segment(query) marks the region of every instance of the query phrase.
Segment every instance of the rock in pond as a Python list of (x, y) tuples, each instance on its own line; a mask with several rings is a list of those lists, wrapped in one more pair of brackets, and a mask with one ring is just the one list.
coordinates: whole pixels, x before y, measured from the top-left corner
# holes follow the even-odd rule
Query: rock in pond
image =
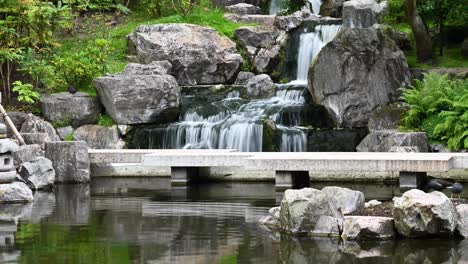
[(398, 89), (411, 83), (411, 74), (404, 55), (391, 38), (382, 29), (368, 28), (364, 29), (348, 28), (342, 30), (337, 36), (322, 49), (313, 63), (309, 71), (309, 89), (315, 102), (326, 107), (338, 126), (345, 127), (366, 127), (373, 111), (379, 106), (387, 105), (397, 100), (400, 94)]
[(395, 230), (394, 226), (393, 219), (388, 217), (362, 216), (345, 216), (343, 223), (343, 229), (342, 238), (350, 240), (369, 239), (378, 239), (380, 240), (393, 238), (395, 235)]
[(421, 152), (428, 152), (429, 148), (429, 141), (427, 133), (423, 132), (404, 132), (382, 131), (375, 131), (377, 132), (372, 132), (366, 136), (356, 148), (358, 152), (388, 152), (394, 147), (415, 147)]
[(396, 229), (400, 235), (411, 238), (432, 236), (435, 237), (452, 235), (457, 224), (457, 214), (454, 206), (448, 197), (443, 193), (436, 191), (430, 193), (426, 193), (416, 188), (406, 192), (399, 198), (394, 198), (394, 204), (393, 215)]
[(53, 122), (71, 122), (75, 127), (87, 124), (95, 124), (101, 111), (101, 106), (97, 98), (89, 95), (85, 93), (79, 92), (72, 94), (68, 92), (60, 92), (62, 93), (45, 94), (41, 97), (40, 102), (41, 110), (46, 120)]
[(214, 29), (190, 24), (158, 24), (154, 25), (144, 25), (139, 27), (132, 33), (127, 36), (130, 49), (136, 53), (136, 57), (140, 63), (148, 64), (154, 61), (159, 61), (168, 60), (172, 65), (172, 71), (179, 85), (190, 85), (232, 83), (240, 69), (243, 61), (241, 55), (237, 53), (236, 46), (229, 38), (219, 35)]
[(121, 149), (125, 147), (125, 142), (120, 138), (119, 133), (118, 127), (115, 125), (108, 127), (96, 125), (86, 125), (76, 129), (74, 133), (74, 139), (80, 141), (85, 141), (90, 148), (95, 149)]
[(363, 192), (353, 190), (346, 188), (331, 186), (333, 187), (326, 187), (322, 189), (322, 192), (334, 197), (337, 201), (337, 205), (341, 210), (343, 214), (347, 214), (352, 213), (364, 207), (365, 199)]
[(88, 152), (88, 148), (85, 142), (81, 141), (68, 141), (64, 142), (47, 142), (45, 145), (45, 157), (51, 160), (56, 173), (56, 182), (84, 183), (90, 181), (90, 164)]
[(44, 189), (50, 187), (54, 184), (55, 180), (55, 171), (53, 167), (52, 162), (48, 159), (43, 157), (39, 157), (34, 160), (21, 164), (21, 169), (20, 167), (19, 173), (26, 182), (29, 187), (34, 190)]
[(12, 182), (14, 183), (4, 184), (0, 184), (0, 203), (23, 203), (32, 202), (34, 198), (33, 199), (33, 194), (31, 190), (25, 183), (21, 182)]
[(306, 188), (298, 190), (286, 190), (283, 198), (281, 202), (280, 217), (280, 227), (285, 231), (294, 234), (306, 234), (312, 236), (339, 236), (342, 229), (343, 215), (340, 209), (337, 205), (337, 201), (333, 196), (312, 188)]
[(269, 210), (269, 214), (259, 220), (260, 224), (261, 224), (271, 229), (275, 230), (280, 228), (280, 220), (279, 222), (280, 216), (280, 207), (274, 207), (270, 209)]

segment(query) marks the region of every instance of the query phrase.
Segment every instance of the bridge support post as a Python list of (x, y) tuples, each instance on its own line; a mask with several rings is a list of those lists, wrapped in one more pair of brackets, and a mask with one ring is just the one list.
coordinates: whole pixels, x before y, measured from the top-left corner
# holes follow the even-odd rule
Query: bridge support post
[(427, 174), (426, 172), (407, 172), (401, 171), (403, 172), (399, 172), (399, 182), (400, 190), (403, 191), (416, 188), (422, 188), (425, 182), (426, 182)]
[(295, 189), (300, 189), (305, 187), (309, 187), (309, 175), (308, 171), (276, 171), (275, 174), (275, 182), (276, 190)]
[(191, 183), (192, 182), (197, 181), (199, 176), (199, 168), (195, 167), (171, 167), (171, 185), (174, 186), (185, 186)]

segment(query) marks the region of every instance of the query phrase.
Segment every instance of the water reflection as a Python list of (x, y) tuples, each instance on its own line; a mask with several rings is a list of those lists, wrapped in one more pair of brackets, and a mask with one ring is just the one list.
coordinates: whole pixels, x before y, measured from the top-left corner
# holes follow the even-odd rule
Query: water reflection
[[(267, 214), (267, 210), (275, 204), (275, 190), (273, 184), (219, 184), (172, 190), (158, 179), (139, 181), (123, 179), (119, 180), (96, 180), (90, 185), (59, 185), (52, 193), (35, 193), (35, 203), (24, 205), (0, 205), (0, 263), (214, 263), (376, 263), (459, 263), (468, 261), (468, 241), (446, 240), (417, 240), (352, 242), (331, 238), (309, 238), (293, 237), (269, 231), (257, 224), (259, 218)], [(392, 186), (377, 186), (353, 185), (354, 189), (367, 190), (366, 196), (383, 197), (394, 193)]]

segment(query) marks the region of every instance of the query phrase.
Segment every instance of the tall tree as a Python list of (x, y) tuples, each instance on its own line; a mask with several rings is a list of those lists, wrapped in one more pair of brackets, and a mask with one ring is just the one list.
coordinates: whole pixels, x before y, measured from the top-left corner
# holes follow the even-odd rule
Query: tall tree
[(416, 0), (405, 0), (405, 12), (408, 22), (411, 26), (415, 39), (416, 43), (417, 57), (418, 62), (428, 62), (434, 60), (433, 46), (427, 29), (422, 19), (419, 14), (417, 9)]

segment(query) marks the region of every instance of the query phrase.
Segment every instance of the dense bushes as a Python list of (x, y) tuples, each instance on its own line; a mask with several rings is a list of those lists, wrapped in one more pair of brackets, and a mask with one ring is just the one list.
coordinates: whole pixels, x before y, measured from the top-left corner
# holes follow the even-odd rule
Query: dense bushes
[(432, 141), (446, 143), (450, 149), (458, 150), (464, 148), (468, 148), (468, 80), (450, 80), (447, 75), (439, 75), (435, 73), (426, 74), (424, 80), (416, 81), (415, 85), (403, 90), (403, 94), (402, 98), (411, 106), (409, 111), (404, 119), (405, 129), (421, 129), (426, 131)]

